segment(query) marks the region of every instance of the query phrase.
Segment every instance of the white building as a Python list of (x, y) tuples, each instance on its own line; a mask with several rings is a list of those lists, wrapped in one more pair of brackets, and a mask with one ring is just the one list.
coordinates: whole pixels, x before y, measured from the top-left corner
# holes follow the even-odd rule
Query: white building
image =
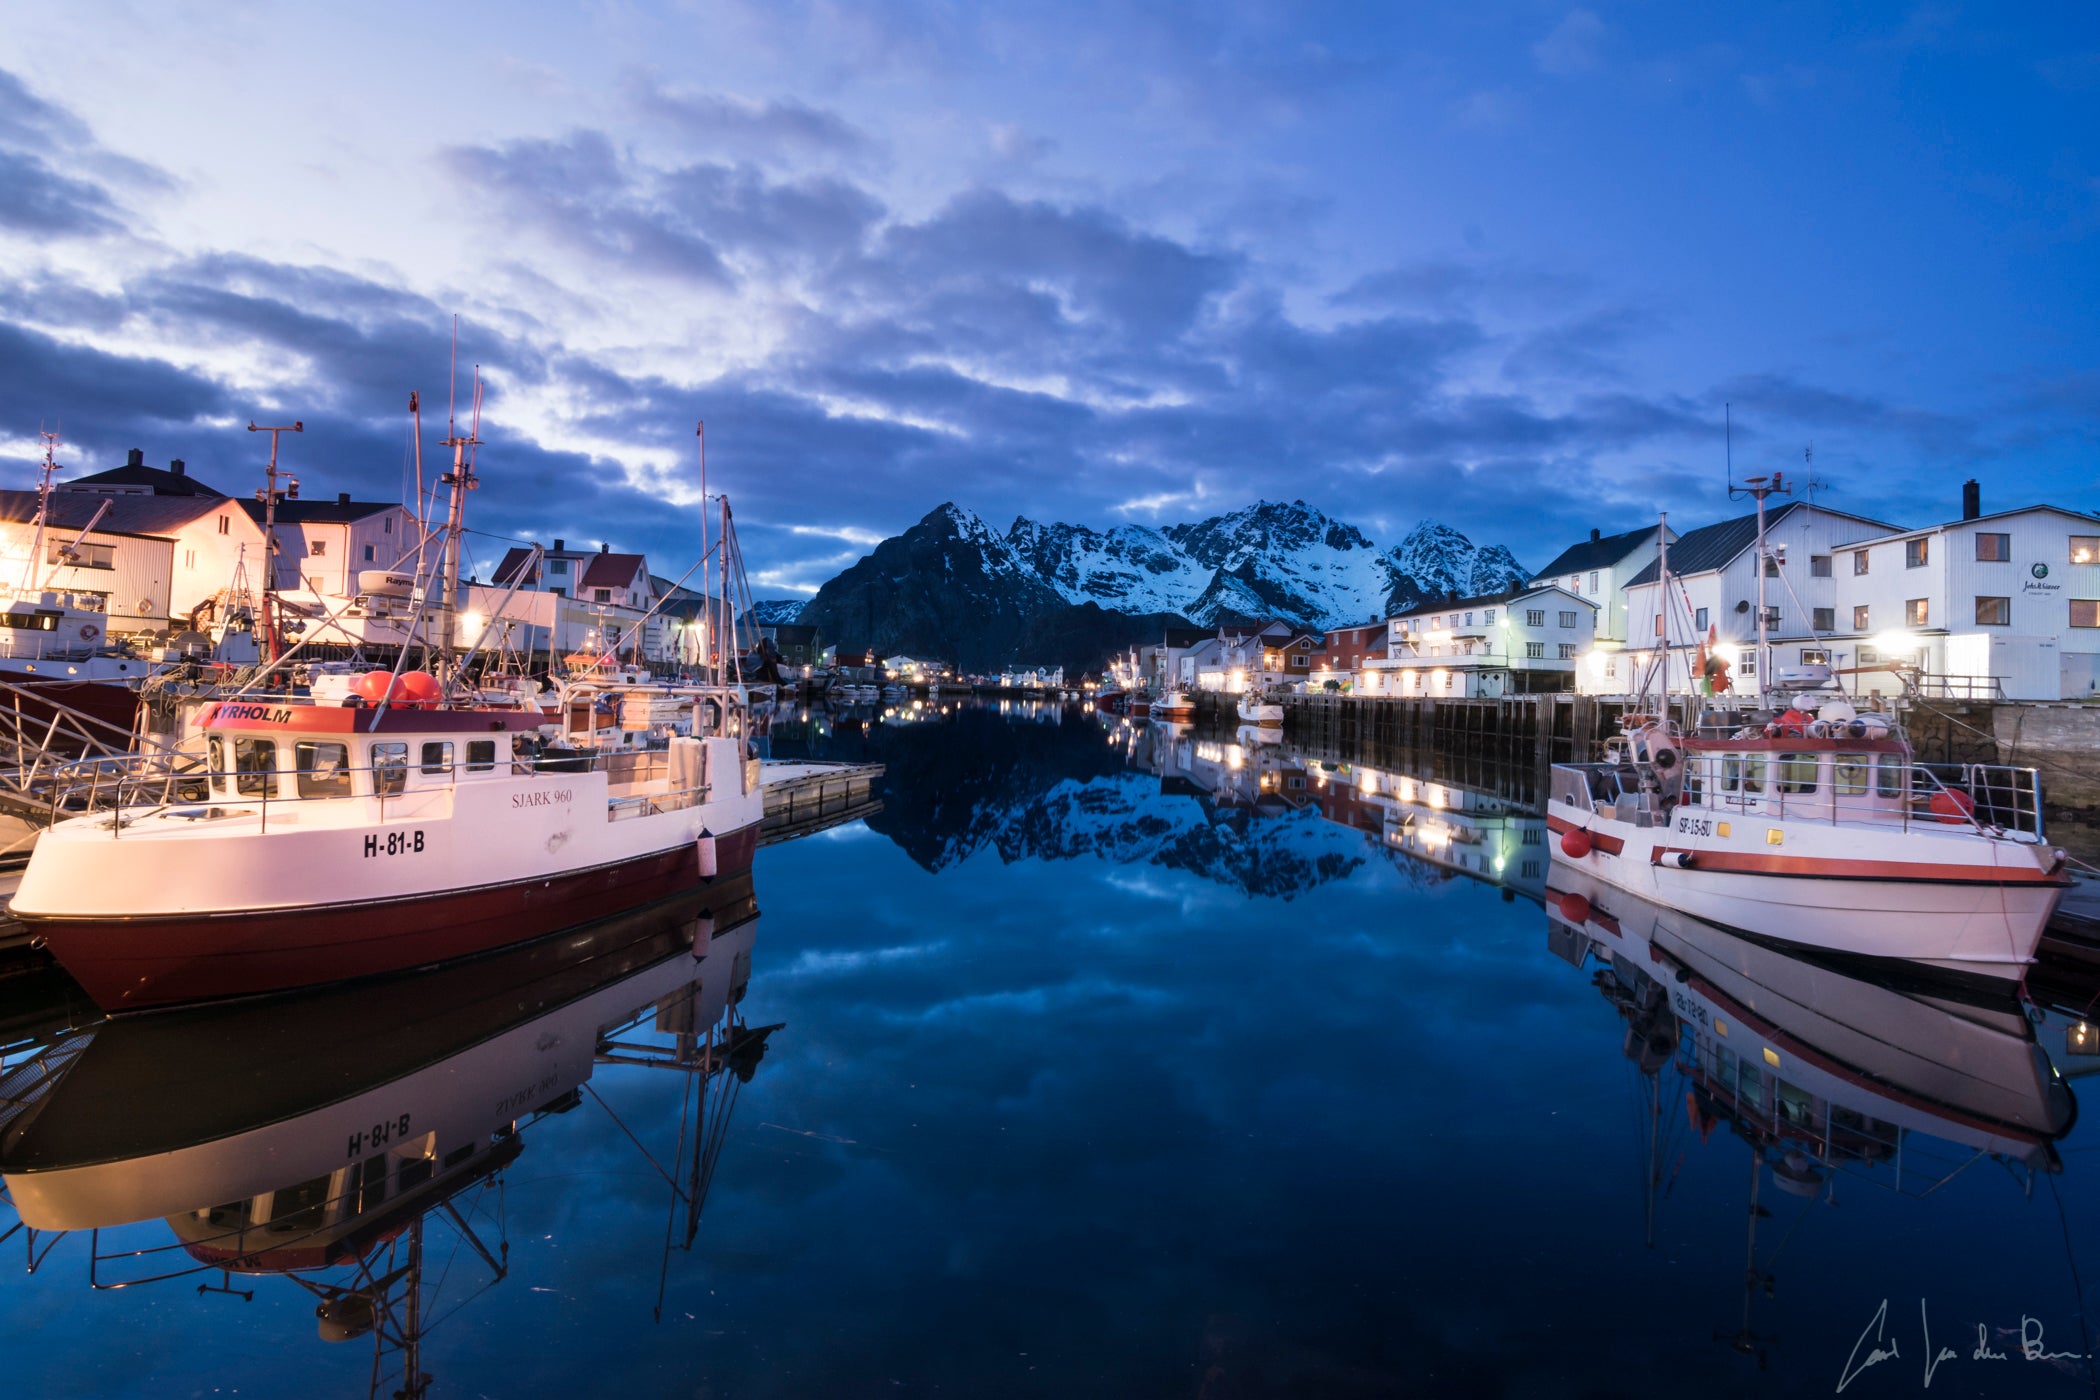
[(1591, 650), (1599, 604), (1556, 585), (1421, 605), (1388, 619), (1386, 656), (1365, 661), (1359, 693), (1441, 698), (1492, 697), (1573, 689), (1578, 656)]
[(1983, 515), (1973, 481), (1965, 487), (1964, 516), (1959, 520), (1842, 545), (1835, 552), (1840, 604), (1827, 643), (1832, 664), (1841, 670), (1888, 665), (1905, 668), (1901, 673), (1862, 672), (1857, 678), (1859, 689), (1899, 693), (1907, 677), (1926, 695), (2033, 700), (2084, 698), (2100, 691), (2100, 516), (2043, 505)]
[[(251, 599), (261, 596), (263, 537), (234, 500), (213, 495), (158, 495), (143, 491), (72, 490), (70, 486), (52, 491), (36, 574), (41, 588), (102, 598), (112, 635), (139, 634), (184, 625), (205, 603), (223, 600), (242, 564)], [(38, 494), (30, 491), (0, 491), (0, 582), (19, 587), (29, 576)]]
[[(399, 503), (356, 502), (343, 492), (334, 501), (280, 500), (276, 508), (274, 530), (277, 547), (276, 585), (283, 590), (300, 590), (339, 601), (359, 593), (359, 572), (394, 570), (413, 554), (419, 541), (414, 516)], [(264, 519), (264, 504), (253, 499), (237, 502), (260, 532)]]
[(1596, 636), (1599, 641), (1625, 643), (1628, 639), (1628, 611), (1625, 585), (1658, 557), (1659, 540), (1676, 541), (1678, 532), (1656, 525), (1608, 536), (1593, 528), (1588, 540), (1566, 549), (1532, 580), (1535, 586), (1557, 585), (1598, 605)]
[[(1712, 635), (1720, 655), (1731, 663), (1737, 691), (1754, 691), (1757, 589), (1757, 518), (1753, 513), (1686, 532), (1668, 545), (1670, 595), (1665, 599), (1653, 560), (1625, 585), (1629, 633), (1622, 651), (1600, 646), (1583, 664), (1578, 687), (1587, 694), (1627, 695), (1651, 688), (1666, 628), (1671, 650), (1670, 693), (1683, 693), (1690, 687), (1697, 645)], [(1775, 668), (1834, 660), (1823, 654), (1840, 615), (1835, 552), (1842, 545), (1893, 533), (1896, 526), (1795, 500), (1768, 509), (1765, 600)]]

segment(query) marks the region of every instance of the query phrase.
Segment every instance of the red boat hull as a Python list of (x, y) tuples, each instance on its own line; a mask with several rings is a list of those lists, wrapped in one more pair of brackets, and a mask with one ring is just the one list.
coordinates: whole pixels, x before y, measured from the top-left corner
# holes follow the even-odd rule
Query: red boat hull
[[(701, 884), (697, 846), (685, 845), (620, 863), (524, 881), (407, 899), (162, 919), (57, 919), (32, 923), (53, 956), (104, 1011), (119, 1012), (278, 992), (424, 967), (482, 954), (678, 895)], [(717, 878), (749, 869), (756, 851), (758, 826), (716, 837)]]

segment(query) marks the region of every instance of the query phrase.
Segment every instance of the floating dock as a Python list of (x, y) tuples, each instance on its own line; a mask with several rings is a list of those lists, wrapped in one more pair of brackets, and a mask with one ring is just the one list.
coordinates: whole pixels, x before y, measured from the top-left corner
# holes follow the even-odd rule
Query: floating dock
[(760, 846), (774, 844), (861, 819), (882, 809), (876, 787), (886, 770), (883, 764), (770, 759), (762, 764), (761, 779), (765, 797), (765, 813), (759, 837)]

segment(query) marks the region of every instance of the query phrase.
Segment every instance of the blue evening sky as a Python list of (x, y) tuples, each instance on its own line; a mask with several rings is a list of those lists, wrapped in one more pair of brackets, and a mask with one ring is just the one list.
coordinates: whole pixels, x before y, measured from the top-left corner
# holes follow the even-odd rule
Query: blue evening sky
[(0, 455), (8, 485), (28, 484), (39, 425), (62, 424), (75, 468), (111, 466), (133, 445), (233, 493), (251, 489), (260, 457), (246, 421), (306, 420), (294, 450), (312, 490), (392, 497), (404, 480), (409, 389), (443, 415), (450, 315), (491, 384), (477, 525), (647, 550), (675, 576), (695, 541), (694, 421), (709, 420), (710, 470), (735, 501), (761, 596), (804, 591), (950, 497), (993, 519), (1166, 523), (1298, 495), (1384, 540), (1436, 518), (1538, 564), (1588, 527), (1631, 528), (1664, 507), (1687, 525), (1723, 515), (1723, 405), (1733, 404), (1737, 469), (1792, 467), (1812, 441), (1822, 501), (1909, 524), (1947, 517), (1973, 474), (1992, 508), (2045, 499), (2092, 510), (2100, 382), (2100, 20), (2088, 7), (1774, 6), (1733, 13), (1679, 6), (643, 3), (9, 6), (0, 29)]

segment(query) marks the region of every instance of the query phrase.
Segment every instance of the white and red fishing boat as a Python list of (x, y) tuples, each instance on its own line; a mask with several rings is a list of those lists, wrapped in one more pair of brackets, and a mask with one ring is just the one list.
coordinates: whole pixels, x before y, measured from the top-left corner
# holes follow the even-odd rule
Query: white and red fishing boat
[[(2003, 978), (2022, 976), (2068, 884), (2065, 853), (2044, 840), (2039, 775), (2031, 768), (1921, 763), (1889, 715), (1862, 711), (1837, 692), (1738, 709), (1710, 707), (1686, 728), (1671, 719), (1667, 701), (1650, 714), (1628, 716), (1602, 762), (1553, 766), (1547, 817), (1560, 842), (1555, 856), (1625, 890), (1736, 932), (1848, 955), (1912, 961), (1952, 971)], [(1779, 563), (1765, 546), (1759, 493), (1760, 529), (1758, 677), (1770, 676), (1762, 581)]]
[[(448, 589), (422, 590), (440, 611), (434, 661), (447, 672), (375, 671), (303, 698), (260, 689), (213, 703), (203, 714), (204, 771), (174, 775), (142, 764), (127, 799), (51, 826), (38, 842), (11, 908), (101, 1007), (112, 1012), (279, 991), (425, 966), (489, 951), (673, 896), (751, 862), (765, 806), (733, 666), (736, 620), (723, 587), (714, 683), (640, 692), (597, 669), (559, 687), (552, 716), (529, 699), (492, 704), (463, 682), (464, 664), (452, 657)], [(437, 578), (456, 578), (461, 501), (474, 484), (469, 435), (454, 437), (453, 501)], [(721, 531), (714, 548), (726, 586), (734, 549), (726, 500), (720, 497)], [(96, 781), (123, 782), (125, 775), (98, 769)]]
[(1192, 697), (1183, 690), (1168, 690), (1151, 701), (1147, 712), (1151, 719), (1173, 723), (1181, 723), (1193, 720), (1195, 709)]

